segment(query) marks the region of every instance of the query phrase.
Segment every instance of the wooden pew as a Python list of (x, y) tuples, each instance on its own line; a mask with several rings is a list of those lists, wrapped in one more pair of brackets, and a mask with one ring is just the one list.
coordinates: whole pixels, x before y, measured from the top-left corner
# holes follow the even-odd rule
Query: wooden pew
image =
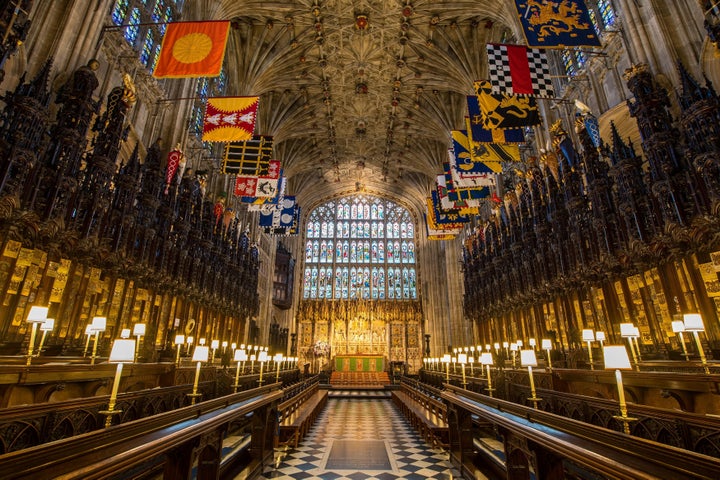
[(428, 391), (421, 389), (417, 383), (404, 378), (401, 382), (401, 388), (392, 392), (393, 401), (415, 429), (419, 431), (428, 443), (440, 447), (447, 448), (448, 442), (447, 410), (445, 404), (434, 397)]
[(292, 444), (293, 448), (297, 448), (299, 442), (304, 436), (313, 424), (318, 415), (327, 403), (328, 395), (328, 390), (319, 390), (319, 383), (316, 378), (311, 384), (291, 398), (280, 404), (278, 408), (279, 416), (279, 425), (278, 434), (276, 438), (275, 446), (286, 445)]
[(120, 478), (150, 478), (160, 475), (164, 478), (189, 478), (192, 467), (193, 451), (201, 447), (204, 439), (210, 442), (198, 453), (198, 479), (218, 477), (224, 467), (220, 443), (221, 437), (233, 423), (253, 421), (252, 438), (245, 448), (251, 458), (247, 463), (245, 479), (261, 473), (263, 464), (272, 460), (272, 438), (264, 433), (275, 427), (275, 417), (269, 414), (281, 397), (278, 383), (266, 386), (205, 402), (124, 424), (0, 456), (0, 480), (27, 480), (73, 479), (84, 480)]

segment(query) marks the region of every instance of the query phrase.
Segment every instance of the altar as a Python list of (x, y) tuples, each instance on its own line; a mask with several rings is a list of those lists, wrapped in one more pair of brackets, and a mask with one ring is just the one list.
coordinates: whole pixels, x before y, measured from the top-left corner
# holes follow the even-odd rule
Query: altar
[(381, 372), (385, 370), (385, 356), (369, 355), (338, 355), (335, 357), (334, 368), (336, 371), (347, 372)]

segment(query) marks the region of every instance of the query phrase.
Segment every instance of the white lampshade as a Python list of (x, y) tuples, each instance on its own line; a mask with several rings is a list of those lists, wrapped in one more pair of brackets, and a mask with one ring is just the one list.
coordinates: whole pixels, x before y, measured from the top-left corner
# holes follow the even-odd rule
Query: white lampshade
[(603, 342), (606, 340), (605, 333), (601, 331), (599, 331), (595, 334), (597, 342), (598, 341)]
[(260, 362), (264, 362), (268, 360), (268, 356), (266, 351), (264, 350), (263, 350), (259, 352), (258, 359)]
[(631, 323), (621, 323), (620, 326), (621, 337), (632, 337), (634, 336), (634, 332), (635, 326)]
[(633, 327), (633, 336), (636, 338), (640, 337), (639, 327)]
[(235, 361), (247, 361), (248, 357), (246, 351), (243, 349), (239, 349), (235, 351), (234, 358)]
[(43, 323), (47, 318), (48, 311), (48, 307), (36, 306), (32, 306), (28, 314), (27, 319), (27, 323)]
[(136, 341), (133, 339), (116, 339), (113, 343), (108, 362), (113, 363), (131, 363), (134, 361), (135, 349), (135, 345)]
[(457, 357), (451, 357), (451, 360), (454, 365), (457, 361)]
[(494, 346), (495, 350), (499, 350), (500, 346), (500, 344), (496, 342), (495, 344), (494, 342)]
[(88, 324), (86, 327), (85, 331), (85, 335), (90, 335), (94, 333), (93, 329), (92, 328), (92, 324)]
[(521, 366), (537, 366), (537, 361), (534, 349), (527, 349), (525, 350), (521, 350), (520, 354), (521, 356)]
[(550, 339), (542, 339), (541, 341), (541, 345), (542, 349), (547, 350), (553, 349), (552, 348), (552, 343)]
[(462, 351), (467, 352), (468, 352), (468, 347), (464, 347), (462, 350)]
[(282, 353), (276, 353), (273, 359), (276, 362), (282, 362), (284, 357)]
[[(474, 352), (476, 347), (475, 346), (471, 346), (470, 349), (471, 352)], [(478, 346), (478, 350), (480, 350), (480, 346)]]
[(590, 342), (595, 341), (595, 334), (593, 330), (591, 329), (583, 329), (582, 332), (582, 340), (586, 342)]
[(483, 352), (480, 357), (480, 363), (484, 365), (491, 365), (493, 364), (493, 360), (492, 353), (488, 352)]
[[(485, 347), (486, 350), (489, 351), (490, 351), (492, 347), (491, 346), (490, 344), (486, 344)], [(477, 350), (480, 351), (480, 349)]]
[(177, 345), (181, 345), (185, 343), (185, 336), (181, 334), (175, 336), (175, 342), (173, 342)]
[(513, 351), (517, 351), (519, 348), (517, 344), (515, 343), (511, 344), (510, 345), (510, 350)]
[(144, 336), (146, 331), (146, 325), (143, 323), (139, 323), (134, 325), (133, 330), (133, 335), (136, 336)]
[(246, 346), (245, 348), (245, 344), (241, 344), (240, 346), (240, 350), (241, 349), (245, 350)]
[(216, 349), (219, 348), (220, 344), (219, 340), (215, 339), (211, 341), (211, 347), (212, 349)]
[(462, 364), (466, 364), (467, 362), (467, 354), (463, 353), (459, 353), (457, 359), (458, 363)]
[(700, 314), (693, 313), (689, 314), (684, 314), (684, 327), (686, 331), (703, 331), (705, 330), (702, 318)]
[(251, 354), (250, 356), (250, 360), (254, 362), (256, 360), (257, 356), (255, 354)]
[(681, 320), (675, 320), (677, 321), (672, 321), (672, 331), (675, 333), (684, 332), (685, 330), (685, 325), (683, 321)]
[(503, 347), (504, 348), (508, 348), (509, 344), (506, 340), (505, 342), (502, 343)]
[(199, 339), (199, 345), (204, 346), (206, 343), (206, 339), (204, 337)]
[(537, 345), (536, 340), (535, 338), (529, 338), (529, 345), (533, 347), (535, 347)]
[(222, 345), (223, 348), (226, 348), (228, 346), (228, 342), (227, 341), (223, 341), (221, 345)]
[(209, 348), (206, 346), (197, 346), (194, 350), (192, 358), (192, 362), (207, 362), (209, 358)]
[(186, 340), (186, 342), (188, 345), (192, 345), (194, 342), (194, 337), (192, 336), (188, 336)]
[(624, 346), (620, 345), (603, 346), (604, 361), (606, 369), (632, 369), (627, 352)]
[(451, 355), (449, 354), (444, 354), (441, 361), (444, 363), (450, 363), (451, 359)]
[(49, 318), (48, 317), (40, 326), (40, 330), (43, 331), (52, 331), (54, 328), (55, 319)]
[(231, 348), (234, 350), (238, 349), (237, 348), (237, 344), (238, 343), (234, 342), (231, 344)]
[(121, 339), (127, 339), (131, 336), (130, 335), (131, 332), (129, 328), (125, 328), (121, 330), (121, 334), (120, 335)]
[(94, 316), (91, 325), (91, 330), (94, 332), (102, 332), (106, 330), (107, 321), (106, 317), (96, 316), (95, 318)]
[(517, 340), (516, 343), (519, 348), (522, 348), (524, 345), (523, 340)]
[(265, 346), (264, 349), (265, 352), (267, 352), (269, 347)]

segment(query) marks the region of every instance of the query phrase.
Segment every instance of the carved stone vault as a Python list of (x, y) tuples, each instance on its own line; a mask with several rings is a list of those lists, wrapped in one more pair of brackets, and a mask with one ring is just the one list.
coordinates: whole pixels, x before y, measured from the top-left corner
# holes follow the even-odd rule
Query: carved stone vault
[(282, 160), (291, 191), (301, 193), (303, 204), (309, 206), (321, 198), (360, 189), (405, 199), (420, 208), (446, 156), (451, 129), (461, 128), (466, 110), (465, 95), (471, 94), (473, 81), (486, 76), (485, 43), (507, 39), (515, 14), (511, 1), (399, 1), (371, 0), (357, 1), (319, 0), (262, 2), (227, 0), (216, 2), (208, 0), (197, 5), (187, 4), (184, 19), (232, 19), (232, 26), (226, 59), (229, 76), (229, 95), (261, 95), (261, 100), (256, 133), (274, 136), (276, 157)]

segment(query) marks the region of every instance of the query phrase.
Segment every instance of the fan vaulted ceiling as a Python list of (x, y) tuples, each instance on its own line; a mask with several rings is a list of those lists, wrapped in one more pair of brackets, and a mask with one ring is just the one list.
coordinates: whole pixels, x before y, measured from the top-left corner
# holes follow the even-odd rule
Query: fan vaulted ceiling
[(466, 112), (465, 95), (472, 93), (473, 81), (486, 76), (485, 44), (507, 36), (515, 15), (511, 0), (433, 1), (366, 0), (362, 1), (319, 0), (259, 2), (231, 0), (207, 1), (186, 8), (192, 16), (232, 19), (232, 25), (226, 60), (229, 77), (229, 95), (261, 95), (261, 100), (256, 133), (274, 136), (275, 157), (281, 160), (289, 182), (289, 192), (297, 195), (301, 204), (308, 206), (336, 194), (362, 190), (400, 198), (419, 208), (442, 167), (452, 129), (461, 129)]

